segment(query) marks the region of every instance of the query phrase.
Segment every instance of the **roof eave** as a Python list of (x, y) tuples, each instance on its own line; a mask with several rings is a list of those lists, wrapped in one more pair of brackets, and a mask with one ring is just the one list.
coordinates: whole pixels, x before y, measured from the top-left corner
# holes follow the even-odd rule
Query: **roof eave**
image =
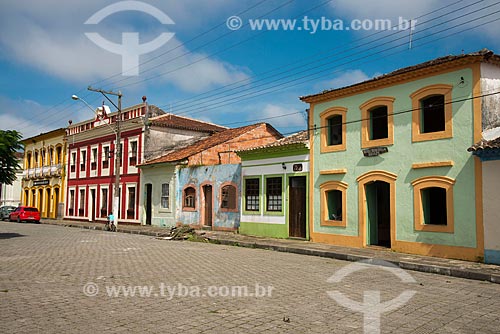
[[(300, 100), (307, 103), (318, 103), (349, 95), (353, 95), (362, 92), (376, 89), (382, 86), (396, 84), (419, 77), (423, 75), (479, 62), (491, 63), (500, 65), (500, 56), (492, 54), (492, 51), (484, 54), (476, 54), (464, 55), (463, 57), (457, 56), (457, 58), (441, 62), (443, 63), (432, 64), (432, 61), (437, 61), (438, 59), (433, 60), (417, 65), (407, 67), (382, 76), (377, 77), (358, 83), (348, 86), (325, 91), (320, 93), (299, 97)], [(427, 66), (417, 67), (428, 62)]]

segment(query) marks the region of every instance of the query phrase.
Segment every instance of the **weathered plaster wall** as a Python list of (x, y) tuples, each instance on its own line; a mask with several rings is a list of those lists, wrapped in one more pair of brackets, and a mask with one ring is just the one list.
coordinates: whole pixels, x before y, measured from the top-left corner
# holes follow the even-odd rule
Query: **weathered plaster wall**
[[(175, 212), (176, 202), (175, 198), (176, 192), (176, 186), (175, 165), (155, 165), (151, 166), (146, 166), (141, 168), (141, 185), (139, 201), (139, 205), (141, 213), (141, 224), (146, 224), (146, 184), (152, 184), (152, 213), (151, 225), (165, 227), (175, 226)], [(168, 183), (170, 192), (169, 204), (169, 208), (161, 208), (161, 198), (162, 184)]]
[(483, 175), (483, 208), (485, 244), (485, 262), (500, 264), (500, 212), (499, 208), (500, 200), (500, 160), (495, 160), (491, 161), (482, 161)]
[[(467, 150), (473, 143), (472, 99), (452, 104), (453, 138), (412, 143), (412, 102), (409, 95), (423, 87), (435, 84), (448, 84), (453, 86), (452, 101), (472, 96), (472, 69), (466, 68), (448, 73), (409, 82), (395, 86), (371, 91), (361, 94), (319, 104), (314, 107), (313, 123), (320, 126), (320, 114), (328, 108), (338, 106), (347, 108), (347, 120), (346, 151), (330, 153), (320, 153), (320, 130), (314, 132), (314, 168), (313, 172), (314, 204), (314, 232), (351, 236), (359, 236), (358, 186), (357, 177), (374, 170), (383, 170), (396, 174), (396, 240), (455, 246), (476, 247), (476, 215), (474, 203), (471, 199), (474, 194), (474, 167), (473, 158)], [(422, 232), (414, 230), (413, 209), (413, 188), (410, 183), (419, 177), (432, 175), (447, 176), (456, 180), (454, 187), (454, 204), (455, 224), (454, 233)], [(394, 116), (394, 144), (388, 147), (389, 152), (373, 157), (364, 157), (361, 148), (361, 116), (360, 105), (373, 98), (380, 96), (394, 97), (394, 113), (405, 112)], [(320, 226), (320, 184), (331, 180), (342, 181), (348, 183), (347, 196), (347, 227)], [(412, 169), (412, 163), (440, 161), (452, 160), (455, 166), (434, 168)], [(343, 169), (347, 169), (347, 173), (338, 175), (319, 175), (320, 170)], [(457, 85), (462, 78), (469, 84)]]
[[(214, 228), (225, 229), (235, 229), (239, 227), (240, 217), (240, 198), (241, 168), (241, 164), (225, 164), (223, 165), (197, 166), (179, 168), (177, 173), (178, 185), (176, 193), (177, 208), (176, 213), (176, 222), (183, 224), (196, 225), (200, 225), (204, 207), (204, 198), (202, 185), (212, 185), (213, 209), (213, 224)], [(236, 195), (237, 193), (237, 210), (234, 212), (223, 211), (220, 207), (221, 187), (224, 182), (232, 182), (237, 188)], [(195, 211), (191, 211), (183, 210), (183, 190), (186, 185), (193, 185), (196, 190), (196, 207)]]
[(146, 161), (163, 155), (167, 152), (174, 149), (184, 146), (209, 135), (207, 133), (171, 128), (153, 127), (145, 131), (149, 134), (145, 137), (145, 144), (144, 157)]
[[(482, 123), (483, 131), (491, 129), (500, 126), (500, 95), (497, 94), (493, 95), (482, 97)], [(483, 63), (481, 65), (481, 88), (482, 94), (488, 94), (496, 92), (500, 89), (500, 67), (491, 64)]]

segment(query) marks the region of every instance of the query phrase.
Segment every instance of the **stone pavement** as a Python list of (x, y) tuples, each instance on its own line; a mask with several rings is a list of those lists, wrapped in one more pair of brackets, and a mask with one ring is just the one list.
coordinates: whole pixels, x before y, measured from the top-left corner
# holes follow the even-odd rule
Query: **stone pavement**
[[(380, 333), (497, 333), (500, 326), (500, 284), (411, 271), (371, 266), (361, 269), (354, 263), (328, 258), (199, 242), (167, 241), (145, 235), (134, 235), (52, 225), (0, 222), (0, 333), (186, 333), (190, 334), (261, 333), (361, 333), (368, 328), (378, 328)], [(354, 310), (358, 305), (368, 306), (363, 313)], [(411, 299), (399, 302), (406, 294)]]
[[(487, 281), (500, 284), (500, 266), (457, 260), (407, 254), (394, 252), (383, 248), (374, 247), (360, 249), (316, 243), (298, 240), (247, 236), (230, 232), (208, 231), (197, 231), (212, 241), (226, 245), (265, 249), (307, 255), (317, 256), (349, 261), (357, 261), (375, 259), (386, 261), (394, 264), (405, 270), (418, 271), (463, 278)], [(148, 235), (149, 236), (168, 236), (169, 229), (154, 226), (128, 225), (121, 224), (119, 228), (119, 232)], [(82, 222), (62, 220), (45, 220), (41, 223), (93, 229), (102, 229), (103, 225), (99, 223)]]

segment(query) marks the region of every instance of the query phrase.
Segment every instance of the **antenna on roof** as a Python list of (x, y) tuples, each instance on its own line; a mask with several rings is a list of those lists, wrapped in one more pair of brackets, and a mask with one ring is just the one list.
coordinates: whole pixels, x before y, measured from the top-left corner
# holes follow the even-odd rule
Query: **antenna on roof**
[(410, 19), (409, 36), (409, 49), (412, 49), (412, 39), (413, 35), (414, 25), (413, 19)]

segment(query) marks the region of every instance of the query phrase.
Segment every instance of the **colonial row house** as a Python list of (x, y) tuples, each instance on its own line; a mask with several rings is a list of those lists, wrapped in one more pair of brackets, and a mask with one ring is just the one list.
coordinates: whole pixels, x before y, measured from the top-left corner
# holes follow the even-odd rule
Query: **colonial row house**
[[(483, 205), (484, 235), (484, 259), (486, 263), (500, 264), (500, 212), (499, 208), (500, 190), (500, 126), (483, 132), (483, 139), (469, 148), (470, 152), (481, 160), (483, 189), (482, 193)], [(495, 123), (500, 124), (500, 113), (497, 113)]]
[(242, 206), (239, 231), (242, 234), (280, 238), (297, 238), (308, 239), (309, 235), (308, 221), (309, 193), (309, 148), (308, 131), (302, 131), (269, 144), (254, 148), (241, 150), (237, 152), (241, 159), (242, 173)]
[[(499, 109), (499, 95), (494, 93), (500, 91), (500, 57), (487, 49), (475, 53), (444, 57), (406, 68), (346, 87), (301, 97), (302, 101), (309, 103), (310, 152), (311, 156), (309, 210), (310, 220), (309, 232), (311, 241), (356, 247), (378, 246), (401, 252), (477, 261), (482, 261), (485, 256), (485, 222), (483, 218), (483, 195), (491, 201), (498, 199), (498, 187), (492, 189), (482, 177), (483, 170), (479, 156), (467, 153), (467, 149), (481, 140), (483, 130), (497, 126)], [(490, 223), (492, 228), (488, 232), (498, 231), (498, 220)], [(498, 181), (498, 164), (494, 172)], [(490, 201), (490, 209), (496, 206)]]
[(239, 228), (240, 208), (241, 161), (235, 151), (252, 147), (260, 146), (273, 142), (282, 137), (280, 133), (266, 122), (237, 128), (224, 130), (190, 144), (182, 146), (167, 152), (162, 156), (145, 162), (140, 166), (141, 170), (142, 183), (145, 187), (143, 205), (145, 223), (161, 226), (189, 225), (199, 228), (234, 231)]
[(18, 169), (16, 169), (15, 174), (16, 177), (12, 184), (0, 183), (0, 207), (5, 205), (10, 206), (18, 206), (22, 204), (22, 188), (23, 190), (22, 184), (24, 176), (24, 152), (16, 152), (15, 155), (18, 162)]
[[(115, 129), (118, 112), (110, 112), (108, 106), (97, 108), (95, 118), (76, 124), (70, 124), (67, 130), (68, 152), (68, 168), (67, 196), (65, 218), (69, 219), (104, 222), (113, 209), (115, 173), (115, 159), (120, 156), (119, 212), (115, 214), (121, 223), (137, 224), (141, 222), (140, 200), (141, 196), (140, 170), (138, 166), (145, 158), (159, 156), (164, 152), (191, 140), (205, 137), (224, 128), (183, 117), (167, 114), (156, 106), (147, 104), (144, 96), (143, 103), (122, 109), (120, 119), (120, 142), (117, 146)], [(121, 154), (116, 154), (117, 148)]]
[(41, 218), (62, 218), (64, 214), (65, 193), (66, 181), (66, 150), (65, 129), (61, 128), (22, 140), (24, 147), (24, 168), (22, 176), (22, 197), (21, 201), (24, 205), (37, 207), (41, 214)]

